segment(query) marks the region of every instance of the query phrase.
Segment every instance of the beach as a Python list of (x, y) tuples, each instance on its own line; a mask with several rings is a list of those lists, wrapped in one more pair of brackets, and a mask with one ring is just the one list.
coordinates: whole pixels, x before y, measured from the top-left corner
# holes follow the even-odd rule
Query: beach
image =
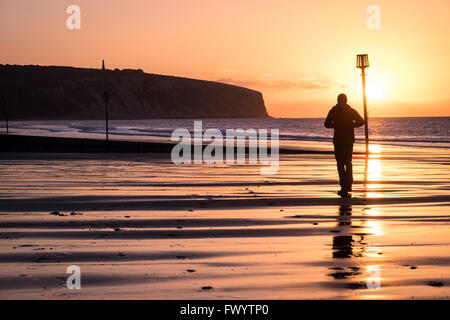
[[(60, 153), (2, 152), (0, 159), (0, 298), (5, 299), (448, 299), (450, 292), (450, 215), (450, 176), (449, 172), (450, 154), (448, 149), (384, 146), (368, 158), (363, 154), (354, 154), (354, 185), (351, 199), (340, 199), (336, 194), (338, 187), (335, 161), (332, 154), (320, 152), (281, 154), (278, 174), (261, 176), (259, 165), (174, 165), (168, 153)], [(69, 290), (66, 285), (68, 266), (81, 267), (81, 290)]]
[[(140, 307), (152, 318), (183, 319), (205, 318), (288, 319), (308, 314), (345, 316), (361, 305), (367, 313), (379, 313), (383, 306), (374, 306), (374, 299), (404, 313), (415, 313), (421, 306), (429, 315), (448, 302), (450, 294), (450, 40), (450, 1), (251, 1), (34, 1), (0, 0), (2, 27), (0, 69), (0, 297), (15, 316), (30, 309), (35, 314), (88, 314), (82, 305), (94, 303), (98, 314), (128, 317)], [(31, 299), (31, 308), (16, 305)], [(135, 299), (130, 308), (121, 305)]]

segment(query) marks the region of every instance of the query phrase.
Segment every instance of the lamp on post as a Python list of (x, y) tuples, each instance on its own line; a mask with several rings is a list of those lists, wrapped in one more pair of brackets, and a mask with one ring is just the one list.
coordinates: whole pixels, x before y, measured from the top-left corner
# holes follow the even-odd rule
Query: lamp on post
[(363, 97), (364, 113), (365, 131), (365, 135), (366, 153), (368, 156), (369, 152), (369, 144), (368, 125), (368, 121), (367, 102), (366, 95), (365, 74), (365, 68), (369, 67), (369, 65), (368, 54), (358, 54), (357, 56), (357, 60), (356, 67), (361, 69), (362, 73), (362, 77)]
[(109, 136), (108, 119), (108, 107), (107, 103), (109, 99), (110, 96), (108, 91), (104, 91), (103, 93), (103, 97), (105, 102), (105, 114), (106, 132), (106, 141), (109, 141)]

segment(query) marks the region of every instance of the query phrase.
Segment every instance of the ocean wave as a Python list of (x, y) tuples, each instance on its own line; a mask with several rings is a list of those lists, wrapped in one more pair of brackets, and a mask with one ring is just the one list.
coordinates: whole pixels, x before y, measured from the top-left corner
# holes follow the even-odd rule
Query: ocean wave
[[(450, 118), (377, 118), (371, 120), (369, 128), (370, 140), (379, 144), (424, 147), (450, 148), (449, 130), (450, 126)], [(218, 128), (225, 138), (227, 129), (249, 128), (260, 129), (278, 129), (280, 133), (279, 138), (282, 141), (300, 142), (304, 141), (317, 142), (332, 142), (333, 131), (323, 127), (323, 119), (205, 119), (203, 123), (203, 131), (212, 128)], [(194, 130), (193, 125), (194, 121), (185, 119), (177, 120), (111, 120), (109, 124), (109, 131), (111, 135), (144, 139), (148, 138), (169, 139), (176, 128), (186, 128), (193, 136)], [(31, 132), (35, 134), (46, 132), (53, 135), (63, 132), (65, 136), (74, 136), (96, 134), (105, 134), (105, 122), (98, 120), (86, 121), (11, 121), (10, 126), (12, 132), (17, 131), (25, 134)], [(355, 131), (357, 143), (363, 143), (365, 138), (361, 128)]]

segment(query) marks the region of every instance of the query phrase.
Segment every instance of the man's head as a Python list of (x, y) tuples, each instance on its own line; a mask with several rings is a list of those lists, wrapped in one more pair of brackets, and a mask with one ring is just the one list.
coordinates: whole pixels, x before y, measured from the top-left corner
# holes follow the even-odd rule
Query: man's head
[(338, 104), (346, 104), (347, 102), (347, 96), (344, 94), (342, 93), (338, 95), (337, 100)]

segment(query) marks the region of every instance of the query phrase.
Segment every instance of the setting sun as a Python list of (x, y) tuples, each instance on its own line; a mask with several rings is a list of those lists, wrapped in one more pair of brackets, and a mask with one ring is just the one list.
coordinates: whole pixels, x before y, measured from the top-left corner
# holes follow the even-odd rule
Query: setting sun
[(374, 83), (372, 84), (368, 84), (366, 89), (367, 91), (367, 98), (371, 100), (380, 100), (384, 98), (385, 98), (385, 91), (383, 85), (382, 85), (379, 83)]

